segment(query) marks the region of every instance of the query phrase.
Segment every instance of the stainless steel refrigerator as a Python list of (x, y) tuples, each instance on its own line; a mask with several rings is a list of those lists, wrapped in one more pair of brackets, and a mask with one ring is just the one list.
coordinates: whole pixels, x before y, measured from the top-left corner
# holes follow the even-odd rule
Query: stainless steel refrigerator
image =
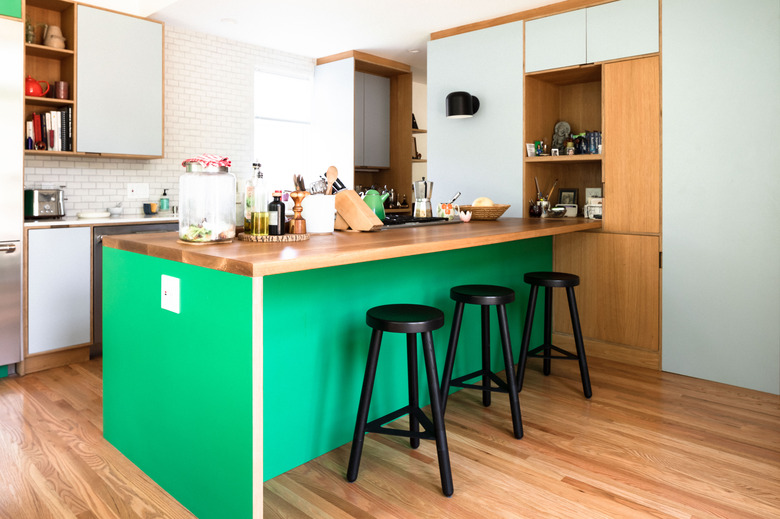
[(24, 71), (23, 66), (24, 46), (24, 24), (20, 21), (0, 17), (0, 76), (0, 366), (12, 365), (22, 359), (22, 245), (23, 223), (23, 154), (25, 133), (24, 128)]

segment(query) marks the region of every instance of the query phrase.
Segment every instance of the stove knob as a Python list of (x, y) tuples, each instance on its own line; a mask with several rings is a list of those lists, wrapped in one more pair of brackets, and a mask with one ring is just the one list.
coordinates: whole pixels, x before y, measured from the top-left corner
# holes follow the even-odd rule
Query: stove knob
[(44, 204), (43, 209), (44, 207), (44, 211), (48, 212), (51, 208), (52, 207), (48, 204)]

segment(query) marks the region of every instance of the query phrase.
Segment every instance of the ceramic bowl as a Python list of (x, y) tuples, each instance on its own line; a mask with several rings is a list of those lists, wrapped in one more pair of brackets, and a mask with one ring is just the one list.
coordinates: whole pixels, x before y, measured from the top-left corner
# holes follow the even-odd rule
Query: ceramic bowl
[(110, 214), (112, 216), (117, 216), (121, 215), (123, 211), (123, 207), (110, 207), (106, 209)]

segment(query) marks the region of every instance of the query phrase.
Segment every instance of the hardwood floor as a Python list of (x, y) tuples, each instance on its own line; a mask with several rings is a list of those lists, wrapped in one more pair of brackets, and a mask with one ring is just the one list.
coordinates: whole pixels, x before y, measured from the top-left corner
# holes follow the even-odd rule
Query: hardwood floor
[(0, 519), (48, 519), (169, 518), (174, 519), (195, 517), (102, 438), (102, 360), (97, 359), (28, 375), (0, 379)]
[(358, 477), (354, 484), (344, 480), (349, 444), (266, 482), (264, 489), (264, 517), (459, 518), (527, 517), (594, 518), (652, 517), (697, 518), (780, 518), (780, 397), (710, 382), (592, 359), (589, 363), (594, 396), (589, 402), (583, 398), (576, 362), (554, 361), (551, 377), (543, 377), (539, 364), (529, 364), (521, 400), (525, 436), (521, 441), (512, 439), (509, 405), (504, 395), (494, 394), (491, 408), (483, 408), (479, 392), (461, 391), (449, 399), (446, 420), (455, 491), (449, 499), (441, 494), (434, 442), (424, 441), (416, 452), (401, 438), (368, 434)]
[[(402, 438), (368, 435), (358, 480), (351, 484), (344, 480), (349, 444), (265, 483), (264, 514), (267, 518), (379, 517), (396, 518), (552, 517), (579, 518), (609, 517), (763, 518), (780, 517), (780, 397), (704, 381), (591, 359), (590, 364), (594, 395), (590, 401), (583, 399), (575, 362), (554, 362), (552, 377), (542, 377), (538, 365), (530, 363), (521, 397), (525, 438), (512, 439), (509, 407), (503, 395), (494, 395), (492, 407), (483, 409), (479, 393), (464, 390), (451, 397), (447, 409), (447, 428), (455, 488), (452, 499), (441, 494), (433, 442), (424, 441), (418, 450), (411, 450)], [(102, 438), (102, 365), (99, 359), (20, 377), (0, 378), (0, 519), (93, 518), (189, 518), (194, 517)]]

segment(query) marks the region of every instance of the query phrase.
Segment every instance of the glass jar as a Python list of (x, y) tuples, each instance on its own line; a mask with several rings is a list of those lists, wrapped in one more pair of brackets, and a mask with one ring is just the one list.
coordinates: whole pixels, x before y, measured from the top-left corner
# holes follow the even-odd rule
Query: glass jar
[(189, 242), (215, 242), (232, 240), (235, 236), (236, 208), (236, 179), (225, 166), (205, 166), (198, 162), (189, 162), (185, 165), (186, 173), (180, 177), (179, 228), (179, 236), (181, 240)]

